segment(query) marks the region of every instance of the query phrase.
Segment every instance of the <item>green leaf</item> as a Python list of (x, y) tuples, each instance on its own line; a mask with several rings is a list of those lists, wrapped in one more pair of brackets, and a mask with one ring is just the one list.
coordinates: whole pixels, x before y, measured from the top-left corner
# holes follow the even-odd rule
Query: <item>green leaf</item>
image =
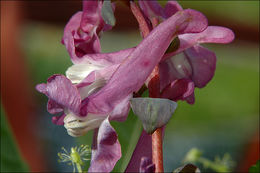
[(158, 128), (163, 126), (167, 124), (171, 117), (177, 107), (177, 103), (168, 99), (154, 98), (132, 98), (130, 102), (134, 113), (138, 116), (141, 121), (142, 121), (144, 130), (149, 134), (151, 134)]
[(258, 160), (257, 163), (249, 168), (249, 173), (259, 173), (260, 171), (260, 160)]
[(187, 164), (182, 167), (178, 168), (176, 170), (175, 169), (173, 173), (200, 173), (200, 169), (195, 166), (196, 165), (191, 164)]
[(111, 122), (112, 125), (115, 129), (118, 135), (118, 138), (121, 145), (122, 156), (120, 160), (117, 163), (113, 171), (114, 172), (124, 172), (131, 158), (133, 152), (135, 148), (138, 141), (140, 135), (142, 131), (142, 125), (138, 118), (135, 116), (134, 115), (132, 111), (130, 111), (127, 120), (124, 122)]
[(11, 132), (7, 121), (4, 114), (3, 108), (1, 105), (1, 169), (0, 171), (3, 172), (27, 172), (29, 171), (27, 166), (23, 160), (21, 158), (20, 153), (19, 153), (13, 137)]
[(112, 8), (112, 5), (110, 0), (105, 0), (103, 3), (102, 9), (101, 12), (102, 17), (106, 24), (113, 26), (114, 26), (116, 21), (114, 16), (114, 12)]

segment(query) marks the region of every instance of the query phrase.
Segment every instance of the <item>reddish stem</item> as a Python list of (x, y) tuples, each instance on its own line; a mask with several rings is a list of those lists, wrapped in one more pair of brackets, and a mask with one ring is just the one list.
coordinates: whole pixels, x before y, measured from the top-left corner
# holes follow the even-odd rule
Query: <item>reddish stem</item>
[(155, 172), (164, 172), (163, 163), (163, 156), (162, 139), (162, 128), (158, 128), (152, 135), (152, 158), (153, 162), (155, 165)]
[[(163, 143), (162, 134), (162, 128), (158, 128), (152, 135), (152, 158), (153, 162), (155, 165), (155, 172), (164, 172), (163, 165), (163, 152), (162, 141)], [(158, 72), (158, 66), (155, 67), (157, 68), (155, 68), (150, 76), (151, 77), (149, 83), (148, 87), (149, 89), (149, 97), (156, 98), (160, 98), (160, 80)]]
[[(153, 162), (155, 165), (155, 172), (164, 172), (163, 165), (163, 159), (162, 140), (162, 128), (158, 128), (152, 135), (152, 158)], [(149, 97), (156, 98), (160, 97), (160, 86), (159, 75), (158, 66), (156, 66), (152, 73), (149, 77), (148, 79), (149, 83), (148, 85), (149, 91)], [(150, 31), (149, 26), (143, 14), (140, 9), (134, 2), (130, 2), (130, 5), (132, 12), (137, 20), (138, 21), (141, 32), (144, 38), (148, 35)], [(157, 26), (159, 22), (158, 19), (155, 18), (151, 21), (154, 28)]]
[(130, 2), (131, 12), (132, 10), (132, 12), (139, 24), (139, 27), (141, 31), (143, 38), (144, 38), (148, 35), (150, 31), (149, 26), (146, 21), (143, 14), (142, 13), (140, 9), (136, 4), (135, 2)]

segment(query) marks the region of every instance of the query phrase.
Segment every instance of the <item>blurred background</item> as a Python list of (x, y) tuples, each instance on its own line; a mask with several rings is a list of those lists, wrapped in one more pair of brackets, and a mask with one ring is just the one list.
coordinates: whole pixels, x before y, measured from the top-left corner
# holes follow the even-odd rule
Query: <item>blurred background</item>
[[(81, 1), (1, 1), (1, 171), (72, 171), (71, 167), (65, 164), (59, 164), (57, 154), (64, 147), (68, 149), (73, 146), (84, 144), (91, 145), (92, 131), (83, 137), (73, 138), (67, 135), (64, 127), (52, 124), (50, 115), (46, 109), (47, 98), (35, 90), (35, 84), (46, 82), (47, 78), (55, 73), (64, 74), (67, 68), (72, 64), (65, 48), (60, 42), (62, 37), (65, 24), (74, 13), (81, 10)], [(186, 153), (192, 148), (196, 147), (203, 151), (203, 156), (213, 160), (216, 155), (222, 156), (228, 152), (236, 163), (233, 171), (244, 172), (259, 159), (259, 1), (178, 1), (185, 8), (197, 9), (206, 15), (210, 25), (218, 25), (228, 27), (235, 32), (236, 38), (231, 44), (225, 45), (208, 44), (207, 47), (215, 52), (218, 58), (216, 72), (212, 81), (204, 89), (196, 89), (195, 93), (196, 101), (193, 106), (183, 102), (179, 102), (178, 109), (167, 126), (164, 141), (164, 159), (165, 171), (171, 171), (175, 168), (181, 166)], [(135, 46), (142, 40), (138, 29), (138, 25), (127, 6), (119, 3), (115, 12), (117, 23), (111, 31), (103, 33), (101, 38), (102, 52), (109, 52)], [(113, 122), (112, 124), (118, 133), (123, 155), (113, 171), (123, 171), (128, 163), (142, 128), (139, 120), (131, 113), (126, 122), (122, 123)]]

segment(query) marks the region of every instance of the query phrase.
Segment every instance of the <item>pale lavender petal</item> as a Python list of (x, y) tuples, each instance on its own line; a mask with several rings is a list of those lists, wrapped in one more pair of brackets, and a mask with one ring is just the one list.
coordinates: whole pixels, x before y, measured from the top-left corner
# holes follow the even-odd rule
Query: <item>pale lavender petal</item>
[(125, 171), (126, 172), (138, 172), (140, 169), (141, 158), (144, 157), (148, 157), (146, 158), (152, 159), (152, 142), (151, 135), (149, 135), (143, 130), (138, 142), (132, 156), (130, 161)]
[(191, 78), (195, 84), (196, 87), (201, 88), (205, 86), (212, 78), (214, 76), (216, 65), (216, 57), (215, 53), (201, 46), (195, 46), (191, 48), (190, 48), (185, 51), (185, 54), (189, 60), (192, 67), (192, 76)]
[(154, 68), (158, 64), (168, 47), (171, 41), (178, 33), (193, 32), (200, 32), (207, 27), (207, 21), (202, 14), (194, 10), (183, 10), (185, 11), (178, 12), (174, 15), (156, 27), (136, 48), (129, 56), (119, 67), (105, 86), (101, 90), (94, 94), (89, 97), (88, 112), (93, 113), (103, 113), (111, 112), (115, 106), (118, 102), (120, 100), (133, 92), (138, 90), (143, 84)]
[(139, 173), (154, 173), (155, 171), (155, 164), (153, 164), (152, 160), (150, 158), (146, 157), (142, 157), (141, 160)]
[(79, 112), (81, 101), (79, 93), (77, 89), (71, 82), (71, 81), (64, 76), (62, 75), (54, 75), (47, 79), (47, 84), (40, 84), (36, 86), (36, 89), (40, 92), (45, 94), (46, 96), (57, 104), (63, 107), (63, 108), (67, 108), (76, 113)]
[(96, 138), (97, 139), (93, 140), (92, 153), (90, 166), (88, 172), (111, 172), (117, 162), (121, 157), (121, 147), (119, 141), (118, 141), (116, 132), (110, 124), (108, 120), (109, 119), (105, 119), (100, 126), (98, 132), (98, 134), (96, 134)]
[(180, 46), (177, 51), (168, 54), (162, 59), (166, 59), (183, 51), (195, 45), (202, 43), (219, 43), (223, 44), (232, 42), (235, 36), (234, 35), (233, 31), (227, 28), (218, 26), (208, 26), (203, 32), (199, 33), (191, 33), (179, 35), (180, 42)]
[(164, 18), (168, 18), (175, 14), (177, 12), (183, 10), (181, 6), (177, 1), (173, 0), (169, 0), (165, 6), (164, 9)]
[(166, 98), (174, 101), (183, 100), (185, 100), (191, 96), (194, 92), (194, 83), (189, 79), (178, 79), (174, 81), (166, 87), (164, 89), (161, 96), (162, 98)]

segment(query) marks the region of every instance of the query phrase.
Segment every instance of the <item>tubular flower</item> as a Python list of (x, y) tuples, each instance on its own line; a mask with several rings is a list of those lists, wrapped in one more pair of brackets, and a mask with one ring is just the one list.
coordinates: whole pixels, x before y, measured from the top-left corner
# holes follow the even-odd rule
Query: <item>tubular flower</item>
[[(174, 101), (183, 100), (187, 101), (189, 104), (193, 104), (195, 100), (194, 95), (194, 91), (195, 87), (204, 88), (214, 75), (216, 64), (216, 58), (215, 53), (201, 46), (202, 43), (222, 43), (220, 44), (230, 43), (234, 38), (234, 33), (228, 28), (217, 26), (207, 26), (200, 32), (179, 34), (177, 38), (171, 43), (173, 50), (169, 47), (152, 73), (147, 79), (146, 84), (154, 97), (168, 98)], [(181, 11), (186, 11), (175, 1), (168, 1), (163, 9), (157, 1), (147, 0), (148, 1), (140, 0), (138, 2), (148, 24), (153, 23), (156, 21), (161, 21), (163, 23), (173, 16), (177, 14)], [(152, 140), (150, 135), (143, 131), (140, 137), (130, 161), (126, 169), (126, 172), (137, 172), (142, 165), (141, 161), (144, 156), (148, 159), (152, 159)], [(151, 31), (155, 30), (156, 26), (153, 24)]]
[[(229, 29), (224, 27), (216, 26), (208, 26), (204, 31), (197, 33), (186, 33), (178, 35), (178, 39), (175, 40), (175, 44), (178, 44), (177, 49), (171, 52), (167, 51), (162, 59), (159, 64), (159, 78), (160, 92), (160, 97), (167, 98), (175, 101), (180, 100), (186, 100), (188, 103), (193, 104), (195, 100), (194, 95), (194, 91), (195, 87), (201, 88), (205, 87), (214, 75), (215, 70), (216, 66), (216, 58), (215, 53), (199, 45), (202, 43), (230, 43), (234, 38), (234, 33)], [(139, 0), (139, 4), (145, 15), (146, 15), (147, 19), (151, 21), (156, 18), (156, 19), (164, 21), (165, 20), (179, 11), (183, 10), (181, 6), (175, 1), (168, 1), (164, 8), (156, 1), (145, 1)]]
[[(91, 20), (86, 20), (88, 17), (98, 17), (101, 1), (91, 1), (90, 12), (93, 12), (93, 16), (89, 14), (85, 19), (84, 13), (80, 12), (73, 16), (65, 28), (63, 41), (69, 53), (74, 64), (66, 72), (66, 77), (63, 75), (53, 75), (44, 83), (37, 85), (36, 89), (40, 92), (46, 95), (49, 99), (47, 106), (47, 110), (52, 114), (62, 113), (61, 115), (53, 117), (53, 122), (57, 124), (64, 125), (69, 135), (77, 137), (85, 134), (88, 130), (96, 129), (93, 141), (91, 164), (89, 170), (91, 172), (110, 172), (121, 156), (121, 148), (115, 131), (108, 121), (114, 120), (121, 121), (126, 119), (129, 109), (129, 101), (133, 93), (140, 89), (157, 64), (159, 63), (172, 40), (180, 34), (202, 32), (207, 26), (207, 20), (202, 14), (194, 10), (186, 10), (180, 11), (170, 17), (155, 28), (137, 47), (111, 53), (100, 53), (96, 48), (100, 47), (97, 35), (98, 28), (102, 26), (102, 21), (93, 24)], [(91, 48), (90, 50), (82, 48), (86, 42)], [(80, 35), (80, 45), (76, 45), (77, 39)], [(84, 1), (85, 5), (90, 3), (90, 1)], [(88, 37), (82, 37), (85, 33)]]

